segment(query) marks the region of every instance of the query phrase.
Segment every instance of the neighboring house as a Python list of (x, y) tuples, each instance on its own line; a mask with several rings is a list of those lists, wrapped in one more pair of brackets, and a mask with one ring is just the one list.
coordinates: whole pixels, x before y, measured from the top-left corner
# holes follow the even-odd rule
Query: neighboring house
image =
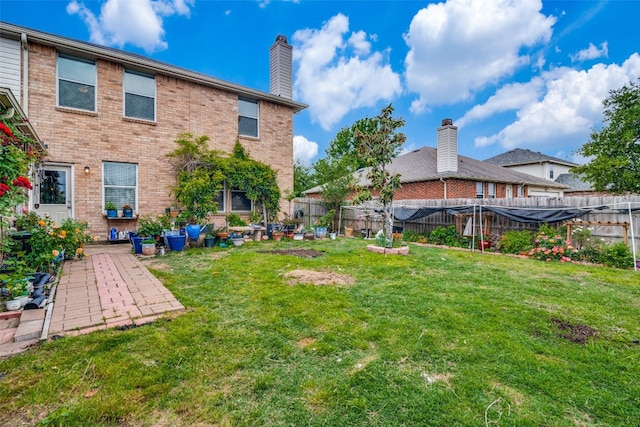
[[(553, 182), (460, 155), (457, 151), (457, 128), (450, 119), (445, 119), (437, 130), (437, 148), (423, 147), (395, 158), (389, 168), (390, 173), (399, 173), (402, 187), (395, 192), (394, 202), (400, 203), (404, 200), (421, 199), (491, 198), (503, 198), (530, 197), (530, 187), (543, 188), (561, 195), (566, 186)], [(305, 192), (309, 198), (320, 198), (322, 189), (320, 185)], [(370, 185), (366, 178), (366, 169), (356, 172), (360, 185), (365, 186)]]
[[(529, 150), (517, 148), (485, 160), (486, 162), (528, 174), (534, 176), (565, 185), (570, 188), (564, 189), (565, 195), (571, 195), (577, 192), (590, 192), (591, 188), (590, 185), (571, 173), (570, 169), (578, 165), (572, 162)], [(529, 195), (534, 196), (544, 196), (559, 197), (558, 191), (540, 186), (531, 186), (529, 190)]]
[[(49, 215), (57, 221), (70, 217), (89, 222), (92, 234), (105, 239), (109, 228), (136, 229), (135, 221), (108, 222), (103, 213), (106, 200), (121, 205), (129, 202), (139, 215), (164, 213), (173, 203), (169, 189), (176, 180), (165, 155), (177, 147), (174, 141), (180, 133), (189, 132), (196, 136), (210, 136), (209, 148), (231, 152), (236, 141), (240, 142), (252, 158), (268, 164), (278, 172), (278, 185), (282, 191), (293, 188), (293, 115), (307, 106), (291, 99), (292, 75), (292, 49), (283, 36), (279, 36), (271, 47), (271, 93), (263, 92), (134, 54), (0, 22), (0, 86), (11, 90), (46, 146), (48, 154), (30, 201), (30, 208), (41, 215)], [(244, 193), (226, 187), (216, 221), (217, 226), (224, 223), (223, 215), (230, 212), (245, 214), (253, 207)]]

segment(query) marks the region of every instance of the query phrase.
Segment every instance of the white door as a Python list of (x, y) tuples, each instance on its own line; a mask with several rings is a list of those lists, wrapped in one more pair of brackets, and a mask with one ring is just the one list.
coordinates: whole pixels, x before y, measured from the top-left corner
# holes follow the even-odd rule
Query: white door
[(64, 219), (71, 217), (72, 205), (71, 170), (71, 166), (57, 166), (49, 165), (43, 167), (41, 170), (34, 203), (34, 210), (40, 217), (48, 216), (59, 225)]

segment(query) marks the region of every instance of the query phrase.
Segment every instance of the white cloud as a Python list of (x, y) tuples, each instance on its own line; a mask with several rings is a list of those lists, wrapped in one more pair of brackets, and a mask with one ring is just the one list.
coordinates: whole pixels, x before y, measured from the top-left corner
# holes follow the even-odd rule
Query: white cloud
[(339, 14), (324, 23), (321, 29), (304, 29), (296, 31), (292, 38), (294, 46), (294, 62), (297, 66), (294, 88), (295, 98), (309, 104), (309, 111), (312, 122), (317, 123), (325, 130), (329, 130), (352, 109), (375, 106), (381, 100), (389, 100), (401, 93), (400, 78), (391, 68), (386, 57), (388, 53), (375, 52), (371, 53), (370, 41), (376, 37), (369, 37), (362, 31), (354, 32), (346, 39), (349, 29), (349, 21), (346, 16)]
[(536, 57), (532, 58), (523, 51), (550, 39), (555, 18), (545, 16), (540, 13), (542, 6), (541, 1), (491, 0), (449, 0), (445, 3), (434, 3), (421, 10), (415, 15), (405, 36), (405, 41), (410, 49), (405, 59), (407, 89), (418, 94), (411, 107), (413, 113), (421, 113), (431, 105), (445, 105), (468, 99), (473, 92), (514, 73), (516, 69), (532, 62), (539, 65), (544, 63), (544, 58)]
[(589, 44), (588, 48), (581, 50), (576, 54), (569, 56), (573, 62), (586, 60), (595, 59), (608, 56), (608, 42), (604, 42), (600, 45), (600, 49), (591, 43)]
[(67, 4), (67, 14), (78, 14), (88, 27), (90, 34), (90, 41), (97, 44), (113, 46), (121, 48), (125, 45), (130, 44), (142, 48), (148, 53), (165, 49), (169, 46), (163, 39), (165, 34), (162, 18), (177, 15), (189, 17), (190, 13), (190, 7), (194, 6), (196, 0), (107, 0), (102, 4), (99, 17), (95, 15), (84, 3), (73, 0)]
[[(564, 67), (548, 71), (523, 86), (522, 92), (526, 92), (526, 85), (532, 85), (531, 94), (539, 91), (541, 95), (538, 99), (527, 101), (524, 97), (519, 107), (517, 102), (510, 106), (517, 110), (517, 119), (494, 135), (475, 138), (475, 146), (480, 147), (498, 143), (508, 150), (514, 147), (556, 150), (560, 147), (580, 146), (587, 141), (591, 129), (598, 126), (602, 120), (603, 100), (607, 98), (610, 90), (617, 89), (634, 80), (640, 75), (640, 55), (634, 52), (622, 65), (612, 64), (597, 64), (587, 70), (580, 71)], [(477, 106), (465, 115), (466, 120), (485, 116), (498, 109), (500, 96), (497, 94), (483, 105)], [(541, 87), (539, 79), (543, 82)], [(502, 104), (506, 109), (508, 105)]]
[[(259, 7), (264, 9), (265, 8), (270, 4), (272, 0), (256, 0), (258, 4)], [(300, 0), (283, 0), (285, 1), (289, 1), (298, 4)]]
[(318, 145), (316, 142), (310, 141), (303, 136), (299, 135), (293, 137), (293, 150), (294, 160), (298, 160), (305, 165), (310, 165), (312, 160), (318, 153)]

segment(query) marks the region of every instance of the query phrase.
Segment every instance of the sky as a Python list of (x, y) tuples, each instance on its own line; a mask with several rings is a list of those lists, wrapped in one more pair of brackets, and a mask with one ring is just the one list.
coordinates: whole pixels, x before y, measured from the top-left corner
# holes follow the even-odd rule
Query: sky
[(374, 1), (354, 0), (251, 0), (235, 1), (195, 0), (0, 0), (0, 20), (53, 34), (122, 49), (269, 93), (269, 48), (280, 33), (293, 45), (294, 99), (309, 106), (294, 117), (294, 157), (308, 165), (325, 156), (325, 151), (339, 130), (363, 118), (377, 116), (385, 106), (392, 104), (395, 116), (404, 118), (405, 153), (424, 146), (436, 147), (436, 130), (447, 117), (458, 127), (458, 153), (481, 160), (521, 147), (578, 163), (586, 161), (575, 152), (587, 141), (592, 130), (602, 128), (603, 101), (611, 91), (640, 78), (640, 0), (579, 1), (521, 0)]

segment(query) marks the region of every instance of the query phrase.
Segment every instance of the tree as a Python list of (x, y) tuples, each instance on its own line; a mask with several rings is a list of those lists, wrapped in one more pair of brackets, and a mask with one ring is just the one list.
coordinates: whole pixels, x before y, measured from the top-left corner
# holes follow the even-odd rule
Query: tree
[(294, 187), (293, 191), (294, 197), (303, 197), (303, 192), (315, 186), (316, 182), (312, 167), (307, 166), (303, 164), (299, 159), (294, 162)]
[(357, 154), (365, 163), (369, 167), (366, 177), (370, 180), (370, 184), (365, 188), (359, 188), (353, 204), (358, 204), (373, 199), (373, 192), (379, 192), (379, 200), (383, 206), (384, 234), (387, 247), (391, 245), (393, 224), (392, 211), (392, 205), (395, 192), (400, 186), (400, 175), (391, 173), (388, 168), (393, 160), (400, 152), (400, 148), (406, 139), (405, 134), (396, 131), (406, 123), (402, 118), (396, 119), (392, 117), (394, 109), (391, 104), (381, 110), (381, 114), (371, 119), (364, 119), (367, 125), (356, 129), (355, 136)]
[(589, 141), (576, 152), (590, 159), (588, 163), (571, 169), (573, 173), (582, 174), (586, 180), (592, 183), (595, 190), (600, 191), (608, 191), (618, 194), (626, 192), (640, 193), (640, 78), (637, 82), (631, 82), (619, 89), (609, 91), (609, 97), (603, 101), (604, 111), (604, 126), (600, 131), (592, 130)]
[(333, 212), (331, 222), (333, 230), (337, 230), (336, 215), (340, 211), (340, 207), (344, 204), (346, 199), (353, 190), (355, 183), (355, 179), (352, 172), (352, 166), (349, 159), (328, 157), (318, 161), (314, 166), (316, 177), (320, 182), (323, 182), (321, 196), (322, 194), (323, 204), (328, 212)]

